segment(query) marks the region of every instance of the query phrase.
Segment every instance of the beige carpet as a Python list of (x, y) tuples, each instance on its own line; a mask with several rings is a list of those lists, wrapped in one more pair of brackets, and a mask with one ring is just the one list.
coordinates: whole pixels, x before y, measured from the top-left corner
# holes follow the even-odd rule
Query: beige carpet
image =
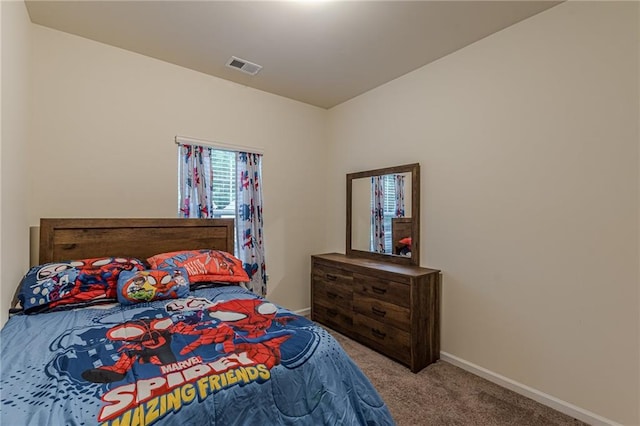
[(371, 381), (387, 405), (393, 417), (399, 426), (433, 425), (468, 425), (523, 426), (586, 425), (584, 423), (497, 385), (443, 361), (432, 364), (417, 374), (413, 374), (409, 369), (362, 345), (332, 330), (328, 329)]

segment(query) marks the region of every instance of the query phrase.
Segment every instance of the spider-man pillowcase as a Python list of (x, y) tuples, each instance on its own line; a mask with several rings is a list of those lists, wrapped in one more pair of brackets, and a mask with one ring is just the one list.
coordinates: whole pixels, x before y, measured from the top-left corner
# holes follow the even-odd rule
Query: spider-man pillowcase
[(117, 284), (120, 273), (124, 271), (135, 271), (145, 269), (142, 261), (134, 258), (116, 257), (104, 257), (87, 259), (63, 261), (44, 264), (32, 267), (23, 278), (20, 287), (18, 298), (25, 313), (37, 313), (57, 309), (68, 309), (89, 306), (94, 304), (112, 302), (117, 301)]
[(232, 283), (249, 282), (250, 280), (242, 265), (242, 261), (225, 251), (206, 249), (200, 250), (190, 250), (165, 253), (155, 255), (147, 259), (148, 263), (155, 269), (178, 268), (183, 267), (187, 271), (190, 283), (207, 282), (219, 282)]
[(148, 302), (158, 300), (171, 299), (187, 297), (189, 294), (189, 283), (187, 271), (182, 268), (173, 268), (171, 269), (159, 269), (125, 272), (121, 273), (118, 280), (117, 291), (117, 296), (118, 300), (121, 304), (128, 305), (143, 302)]

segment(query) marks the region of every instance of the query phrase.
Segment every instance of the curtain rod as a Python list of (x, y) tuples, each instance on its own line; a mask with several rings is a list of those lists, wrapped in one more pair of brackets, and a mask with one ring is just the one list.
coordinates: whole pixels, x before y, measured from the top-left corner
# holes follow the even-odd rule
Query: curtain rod
[(259, 154), (264, 155), (264, 149), (261, 148), (230, 144), (215, 141), (211, 141), (187, 137), (179, 136), (175, 136), (175, 144), (181, 145), (182, 144), (186, 144), (201, 145), (229, 151), (245, 152)]

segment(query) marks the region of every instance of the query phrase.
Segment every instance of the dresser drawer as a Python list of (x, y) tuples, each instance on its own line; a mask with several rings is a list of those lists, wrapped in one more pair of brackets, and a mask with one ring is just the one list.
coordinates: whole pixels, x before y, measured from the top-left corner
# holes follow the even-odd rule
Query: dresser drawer
[(410, 308), (411, 297), (410, 286), (399, 282), (382, 279), (372, 276), (355, 273), (353, 277), (354, 281), (354, 292), (360, 296), (364, 296), (373, 298), (387, 302), (396, 305)]
[(377, 299), (359, 294), (355, 294), (353, 300), (353, 307), (354, 311), (371, 318), (384, 324), (390, 325), (406, 331), (410, 331), (411, 315), (410, 309), (402, 306), (400, 306)]
[(349, 313), (352, 309), (352, 289), (339, 282), (325, 281), (314, 276), (313, 291), (312, 296), (315, 304), (320, 304), (328, 308), (335, 307), (340, 308)]
[(353, 330), (373, 348), (390, 356), (406, 364), (410, 364), (411, 360), (410, 335), (408, 332), (380, 322), (366, 316), (354, 312), (353, 321)]
[(345, 332), (347, 335), (352, 329), (353, 321), (351, 312), (347, 312), (337, 308), (324, 306), (316, 302), (313, 307), (312, 316), (312, 320), (317, 321), (337, 330)]
[(337, 285), (341, 285), (351, 290), (353, 285), (353, 272), (327, 265), (314, 263), (312, 269), (312, 276), (314, 280), (320, 281), (326, 283), (332, 283)]

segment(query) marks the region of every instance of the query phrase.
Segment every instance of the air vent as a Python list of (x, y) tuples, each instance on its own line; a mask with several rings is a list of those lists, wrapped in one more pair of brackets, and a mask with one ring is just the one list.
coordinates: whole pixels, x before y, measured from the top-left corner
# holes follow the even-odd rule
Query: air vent
[(240, 71), (252, 75), (256, 75), (263, 67), (259, 65), (233, 56), (227, 61), (226, 66)]

